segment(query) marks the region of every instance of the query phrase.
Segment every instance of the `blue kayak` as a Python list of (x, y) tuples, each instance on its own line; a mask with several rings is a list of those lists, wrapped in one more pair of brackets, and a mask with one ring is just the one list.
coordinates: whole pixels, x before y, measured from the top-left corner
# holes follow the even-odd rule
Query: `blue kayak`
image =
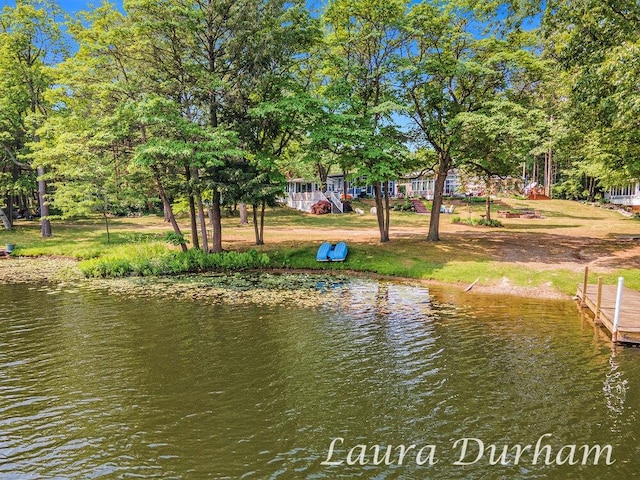
[(324, 242), (319, 248), (317, 253), (316, 260), (319, 261), (345, 261), (348, 251), (347, 246), (345, 242), (340, 242), (335, 245), (333, 245), (328, 242)]
[(326, 242), (322, 243), (318, 250), (316, 258), (317, 261), (329, 261), (328, 255), (332, 248), (332, 246), (329, 242)]

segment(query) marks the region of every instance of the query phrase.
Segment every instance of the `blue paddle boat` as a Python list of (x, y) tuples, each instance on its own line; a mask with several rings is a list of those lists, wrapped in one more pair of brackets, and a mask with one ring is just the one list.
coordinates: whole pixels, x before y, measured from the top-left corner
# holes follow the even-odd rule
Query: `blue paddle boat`
[(319, 248), (317, 253), (316, 260), (319, 261), (345, 261), (348, 251), (347, 246), (345, 242), (340, 242), (335, 245), (333, 245), (328, 242), (324, 242)]

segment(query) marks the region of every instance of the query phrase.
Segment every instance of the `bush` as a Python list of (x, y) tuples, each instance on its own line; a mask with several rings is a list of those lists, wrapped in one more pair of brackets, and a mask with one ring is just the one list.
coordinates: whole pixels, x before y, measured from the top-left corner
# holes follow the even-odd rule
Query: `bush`
[(492, 220), (482, 219), (478, 221), (478, 225), (482, 226), (493, 227), (503, 227), (503, 223), (498, 220), (490, 219)]
[(399, 203), (396, 203), (393, 208), (394, 211), (408, 211), (415, 212), (415, 207), (412, 202), (408, 199), (403, 202)]
[(477, 219), (476, 218), (466, 219), (463, 220), (458, 217), (454, 217), (452, 220), (453, 223), (460, 223), (465, 224), (471, 226), (475, 226), (498, 227), (503, 227), (503, 223), (498, 220)]
[(179, 246), (183, 244), (186, 244), (186, 240), (182, 234), (178, 234), (174, 232), (170, 232), (165, 235), (164, 240), (169, 243), (176, 246)]
[(225, 252), (213, 254), (206, 253), (201, 250), (192, 249), (186, 252), (165, 251), (159, 254), (155, 254), (151, 251), (147, 252), (112, 254), (97, 258), (80, 262), (79, 267), (85, 276), (102, 278), (109, 277), (142, 276), (201, 272), (214, 270), (233, 271), (268, 267), (270, 263), (269, 257), (265, 254), (252, 249), (246, 252)]
[(325, 200), (321, 200), (311, 206), (311, 213), (318, 215), (331, 213), (331, 203)]

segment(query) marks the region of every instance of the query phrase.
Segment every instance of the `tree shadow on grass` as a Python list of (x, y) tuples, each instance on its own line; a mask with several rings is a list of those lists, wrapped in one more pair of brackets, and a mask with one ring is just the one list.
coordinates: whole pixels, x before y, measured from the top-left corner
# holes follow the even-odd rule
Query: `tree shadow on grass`
[(507, 230), (546, 230), (555, 229), (578, 228), (582, 225), (570, 224), (551, 225), (545, 224), (538, 224), (540, 225), (532, 224), (524, 224), (520, 225), (514, 224), (508, 224), (501, 227)]

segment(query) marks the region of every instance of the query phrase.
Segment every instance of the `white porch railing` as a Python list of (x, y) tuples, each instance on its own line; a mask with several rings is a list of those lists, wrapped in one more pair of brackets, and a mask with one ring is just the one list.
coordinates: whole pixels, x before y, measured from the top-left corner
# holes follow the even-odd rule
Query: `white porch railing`
[(339, 213), (344, 213), (344, 208), (339, 196), (334, 192), (329, 192), (325, 195), (322, 191), (313, 191), (315, 192), (295, 193), (289, 193), (285, 199), (285, 203), (290, 207), (295, 209), (309, 213), (311, 212), (311, 207), (320, 200), (329, 201), (332, 205), (332, 213), (341, 212)]
[(315, 192), (295, 193), (289, 193), (286, 199), (286, 203), (289, 207), (309, 213), (311, 212), (311, 206), (321, 200), (327, 200), (324, 194), (320, 191), (313, 191)]
[(628, 206), (640, 206), (640, 195), (609, 195), (609, 199), (611, 203), (616, 204)]
[(335, 192), (329, 192), (327, 196), (328, 200), (332, 203), (333, 207), (341, 213), (344, 213), (343, 206), (342, 202), (338, 196)]

